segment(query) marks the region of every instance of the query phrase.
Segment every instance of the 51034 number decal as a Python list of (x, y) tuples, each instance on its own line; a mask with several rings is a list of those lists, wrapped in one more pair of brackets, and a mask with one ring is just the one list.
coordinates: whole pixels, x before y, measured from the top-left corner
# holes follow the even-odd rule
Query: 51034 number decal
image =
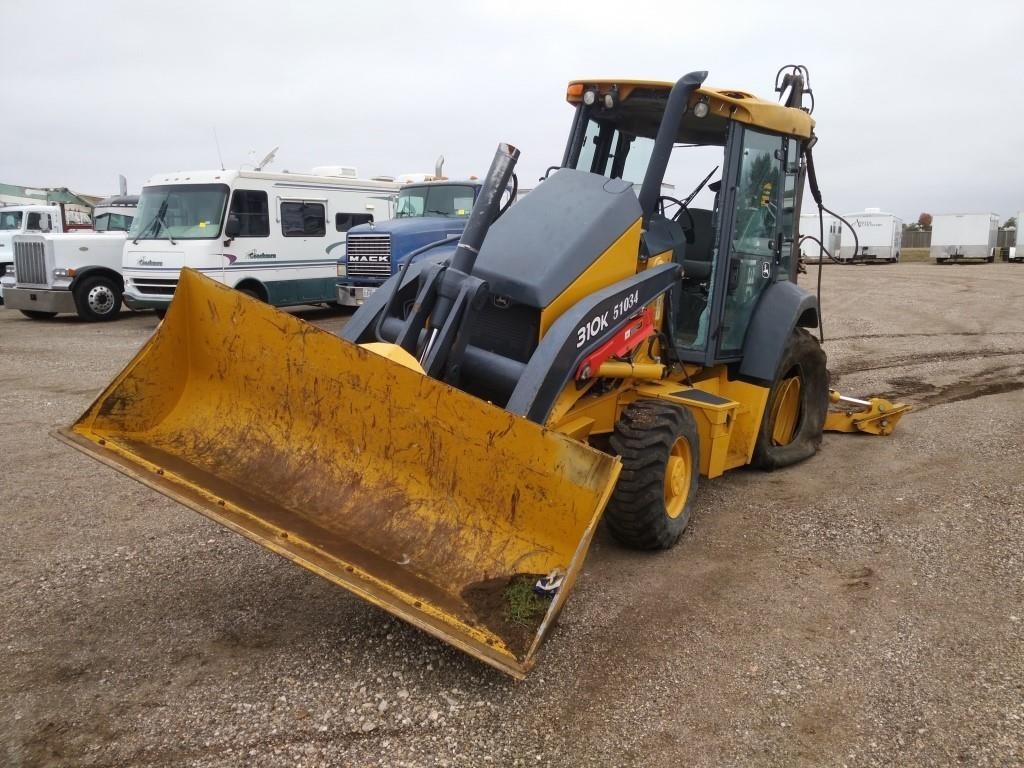
[(592, 318), (577, 328), (576, 334), (577, 340), (576, 349), (581, 348), (592, 340), (598, 337), (609, 327), (610, 323), (624, 317), (638, 306), (640, 302), (640, 293), (638, 288), (627, 295), (614, 304), (610, 309)]

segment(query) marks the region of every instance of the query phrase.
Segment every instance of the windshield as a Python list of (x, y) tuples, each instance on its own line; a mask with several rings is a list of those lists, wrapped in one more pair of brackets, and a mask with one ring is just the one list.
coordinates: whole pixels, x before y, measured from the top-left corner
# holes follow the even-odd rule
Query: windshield
[(95, 216), (94, 230), (98, 232), (109, 231), (128, 231), (132, 223), (133, 219), (132, 215), (115, 213), (105, 213)]
[(643, 136), (636, 136), (620, 132), (613, 124), (590, 119), (587, 123), (582, 145), (574, 167), (578, 169), (614, 178), (621, 178), (637, 185), (643, 181), (654, 145), (654, 140)]
[(0, 212), (0, 230), (20, 230), (21, 228), (23, 213), (20, 211), (10, 211), (8, 212)]
[(219, 236), (229, 187), (222, 184), (152, 185), (143, 189), (136, 214), (129, 231), (129, 237), (136, 239), (213, 239)]
[(441, 184), (402, 188), (399, 193), (396, 206), (396, 218), (429, 216), (450, 217), (468, 217), (474, 203), (474, 187), (458, 185)]

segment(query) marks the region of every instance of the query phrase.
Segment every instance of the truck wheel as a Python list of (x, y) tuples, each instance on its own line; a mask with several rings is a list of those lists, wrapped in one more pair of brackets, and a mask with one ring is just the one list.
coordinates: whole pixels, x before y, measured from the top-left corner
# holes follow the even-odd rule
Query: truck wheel
[(121, 287), (112, 279), (105, 276), (100, 275), (92, 277), (88, 277), (77, 286), (74, 293), (75, 303), (79, 317), (88, 322), (108, 321), (116, 318), (120, 312), (122, 297)]
[(817, 340), (804, 328), (796, 328), (791, 335), (769, 394), (754, 450), (752, 464), (762, 469), (771, 470), (791, 465), (813, 456), (821, 442), (828, 405), (828, 376), (826, 368), (826, 357)]
[(649, 550), (669, 548), (676, 543), (688, 524), (698, 481), (700, 457), (698, 432), (693, 416), (687, 408), (654, 400), (639, 400), (628, 406), (623, 412), (610, 439), (611, 448), (622, 458), (623, 467), (605, 514), (609, 530), (618, 541), (632, 548)]
[(56, 312), (29, 310), (19, 310), (26, 317), (35, 320), (39, 320), (50, 319), (54, 317), (59, 313)]

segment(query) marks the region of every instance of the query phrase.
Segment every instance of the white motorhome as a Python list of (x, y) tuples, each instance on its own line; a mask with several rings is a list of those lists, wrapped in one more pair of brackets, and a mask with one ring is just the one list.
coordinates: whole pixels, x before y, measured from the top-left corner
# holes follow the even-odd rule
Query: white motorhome
[(866, 208), (864, 211), (844, 214), (844, 218), (854, 227), (858, 238), (855, 244), (852, 233), (849, 233), (840, 249), (839, 260), (844, 263), (896, 263), (900, 261), (903, 227), (903, 221), (893, 214), (887, 213), (878, 208)]
[[(820, 222), (818, 213), (810, 213), (800, 215), (800, 235), (820, 238), (822, 225), (824, 229), (824, 236), (823, 241), (826, 251), (835, 259), (839, 258), (842, 239), (842, 232), (843, 226), (839, 219), (830, 214), (824, 213)], [(801, 241), (800, 250), (801, 259), (806, 263), (817, 263), (821, 255), (820, 247), (816, 241), (810, 239)], [(829, 259), (827, 254), (824, 258)]]
[[(88, 214), (81, 210), (62, 204), (30, 204), (28, 205), (11, 205), (0, 207), (0, 277), (13, 269), (14, 256), (13, 247), (13, 237), (18, 234), (30, 232), (61, 232), (86, 229), (92, 229), (93, 223)], [(3, 304), (2, 289), (0, 290), (0, 304)]]
[(998, 239), (999, 217), (993, 213), (967, 214), (943, 214), (933, 216), (930, 253), (936, 264), (945, 264), (962, 261), (993, 262)]
[(124, 301), (130, 308), (165, 311), (172, 299), (181, 268), (187, 267), (276, 306), (336, 302), (336, 265), (349, 228), (360, 223), (391, 218), (393, 202), (400, 185), (388, 178), (360, 179), (352, 167), (313, 170), (338, 174), (330, 175), (224, 170), (174, 173), (153, 177), (143, 186), (137, 215), (128, 236), (123, 255)]
[(122, 304), (123, 281), (120, 274), (126, 234), (135, 212), (136, 197), (121, 196), (100, 201), (94, 211), (97, 231), (58, 233), (24, 233), (13, 236), (14, 270), (2, 280), (8, 308), (20, 310), (25, 316), (35, 320), (51, 318), (59, 313), (73, 313), (88, 321), (110, 320), (118, 316)]

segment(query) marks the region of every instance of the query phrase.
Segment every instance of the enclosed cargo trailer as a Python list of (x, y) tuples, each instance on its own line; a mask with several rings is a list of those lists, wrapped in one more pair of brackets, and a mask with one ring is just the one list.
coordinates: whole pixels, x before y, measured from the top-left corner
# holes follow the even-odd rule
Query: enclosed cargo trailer
[(999, 219), (995, 213), (936, 214), (933, 219), (930, 255), (938, 265), (962, 261), (971, 261), (992, 262), (994, 258), (994, 250), (997, 244)]
[(877, 208), (867, 208), (863, 211), (845, 214), (844, 217), (857, 232), (857, 242), (850, 234), (840, 249), (839, 260), (843, 263), (898, 263), (900, 259), (903, 225), (903, 221), (893, 214), (884, 212)]
[[(834, 259), (838, 259), (841, 247), (843, 226), (839, 219), (829, 214), (823, 214), (821, 223), (817, 213), (800, 215), (800, 232), (801, 238), (808, 236), (817, 238), (821, 236), (823, 224), (824, 235), (822, 241), (827, 252), (825, 259), (830, 255)], [(817, 242), (809, 239), (805, 240), (801, 239), (800, 250), (801, 259), (808, 263), (819, 263), (821, 255), (820, 248)]]

